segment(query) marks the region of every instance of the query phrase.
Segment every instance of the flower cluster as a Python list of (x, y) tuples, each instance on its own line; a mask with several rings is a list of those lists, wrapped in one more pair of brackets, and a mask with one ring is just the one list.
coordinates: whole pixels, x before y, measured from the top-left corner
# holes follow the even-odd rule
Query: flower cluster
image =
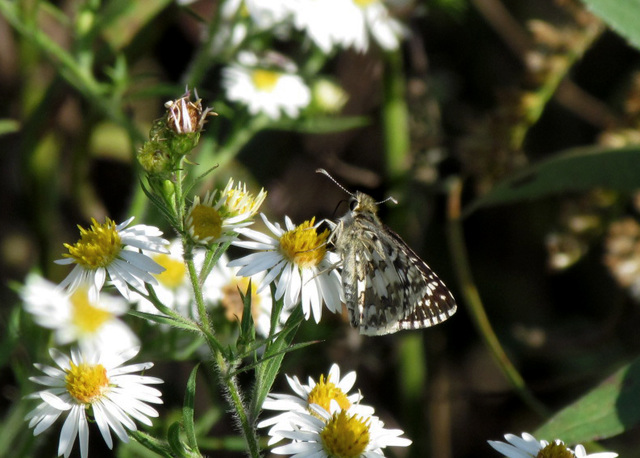
[(295, 395), (271, 393), (262, 407), (268, 410), (284, 411), (259, 423), (258, 427), (269, 427), (270, 446), (287, 438), (290, 443), (273, 448), (272, 453), (284, 455), (328, 457), (384, 457), (382, 449), (389, 446), (400, 446), (405, 447), (411, 444), (411, 440), (401, 437), (403, 431), (395, 429), (385, 429), (382, 421), (375, 415), (372, 407), (361, 404), (362, 395), (358, 392), (349, 394), (356, 382), (356, 372), (350, 372), (341, 378), (339, 365), (333, 364), (326, 376), (321, 375), (317, 383), (310, 377), (307, 384), (302, 384), (296, 376), (286, 378)]

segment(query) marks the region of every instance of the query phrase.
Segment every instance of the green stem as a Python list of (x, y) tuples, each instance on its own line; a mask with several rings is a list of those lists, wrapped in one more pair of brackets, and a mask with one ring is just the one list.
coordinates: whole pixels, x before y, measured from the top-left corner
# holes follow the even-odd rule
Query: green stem
[(518, 395), (531, 409), (543, 418), (548, 417), (549, 413), (547, 409), (528, 389), (524, 380), (508, 357), (494, 331), (488, 318), (472, 275), (465, 243), (461, 219), (461, 205), (462, 183), (457, 178), (450, 188), (448, 207), (449, 243), (455, 270), (465, 303), (475, 326), (498, 366)]
[(407, 159), (410, 150), (409, 119), (407, 104), (405, 98), (405, 81), (401, 51), (385, 52), (385, 67), (383, 83), (383, 96), (382, 119), (384, 134), (387, 173), (390, 180), (395, 183), (399, 181), (406, 174), (409, 164)]
[(240, 423), (241, 429), (247, 445), (248, 456), (255, 458), (260, 458), (260, 450), (259, 439), (247, 413), (237, 382), (236, 377), (228, 375), (231, 368), (225, 359), (222, 353), (214, 350), (217, 365), (220, 371), (228, 396), (229, 400), (234, 407), (237, 418)]

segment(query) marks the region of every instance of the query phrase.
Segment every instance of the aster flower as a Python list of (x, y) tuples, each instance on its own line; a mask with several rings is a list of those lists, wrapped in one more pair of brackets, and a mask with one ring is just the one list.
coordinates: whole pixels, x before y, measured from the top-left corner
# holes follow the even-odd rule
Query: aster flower
[(519, 437), (512, 434), (505, 434), (506, 443), (501, 441), (488, 441), (489, 445), (507, 457), (512, 458), (535, 458), (540, 456), (549, 457), (567, 458), (571, 457), (584, 458), (614, 458), (618, 456), (616, 453), (606, 452), (591, 454), (587, 455), (583, 445), (577, 445), (575, 452), (570, 449), (561, 441), (557, 439), (550, 443), (544, 440), (538, 440), (530, 434), (525, 432)]
[(234, 180), (230, 179), (224, 189), (219, 193), (215, 191), (206, 193), (204, 199), (200, 200), (199, 196), (195, 196), (192, 204), (186, 214), (185, 225), (190, 236), (195, 242), (205, 244), (216, 242), (222, 242), (234, 239), (238, 228), (245, 227), (253, 223), (252, 219), (266, 198), (267, 193), (262, 188), (256, 197), (247, 191), (246, 184), (239, 182), (234, 187)]
[(55, 344), (62, 345), (77, 341), (81, 348), (85, 350), (109, 347), (115, 350), (129, 348), (139, 345), (139, 340), (129, 327), (117, 317), (126, 313), (129, 308), (128, 303), (121, 298), (104, 294), (92, 301), (89, 292), (89, 285), (81, 284), (70, 294), (66, 294), (55, 284), (36, 274), (30, 274), (27, 278), (24, 287), (21, 292), (25, 310), (33, 316), (36, 323), (43, 327), (54, 330)]
[(315, 404), (330, 412), (332, 403), (336, 404), (340, 409), (347, 410), (363, 416), (370, 416), (375, 412), (372, 407), (361, 404), (362, 396), (359, 392), (349, 393), (355, 385), (356, 377), (356, 371), (349, 372), (341, 378), (341, 372), (338, 364), (333, 364), (326, 376), (321, 374), (317, 383), (313, 378), (309, 377), (307, 384), (302, 384), (296, 376), (290, 377), (286, 375), (287, 380), (295, 395), (274, 393), (269, 394), (262, 406), (265, 410), (285, 411), (278, 415), (265, 419), (258, 424), (259, 428), (271, 427), (269, 433), (270, 437), (269, 444), (275, 443), (282, 438), (278, 431), (291, 429), (291, 417), (294, 412), (310, 412), (310, 405)]
[(328, 53), (335, 47), (346, 48), (353, 47), (356, 51), (363, 52), (368, 51), (370, 34), (382, 49), (389, 50), (398, 49), (400, 39), (405, 33), (402, 25), (391, 16), (381, 0), (298, 0), (293, 10), (293, 21), (296, 28), (305, 32), (310, 38), (323, 52)]
[(206, 303), (219, 304), (224, 310), (226, 319), (233, 322), (241, 320), (245, 308), (239, 291), (246, 295), (251, 282), (251, 303), (252, 315), (256, 330), (261, 335), (265, 337), (269, 335), (271, 323), (272, 299), (269, 289), (258, 290), (265, 275), (260, 273), (249, 277), (237, 276), (238, 268), (227, 267), (228, 259), (225, 253), (219, 260), (203, 284), (203, 293)]
[(276, 68), (261, 66), (254, 54), (245, 51), (239, 54), (237, 63), (223, 69), (223, 81), (228, 99), (246, 105), (250, 114), (255, 115), (263, 113), (273, 120), (279, 119), (282, 112), (291, 118), (297, 118), (301, 110), (309, 105), (311, 98), (311, 91), (299, 76), (295, 74), (296, 68), (292, 63), (283, 68)]
[(229, 267), (241, 267), (238, 274), (244, 276), (251, 276), (263, 271), (268, 271), (260, 288), (264, 287), (276, 280), (275, 300), (284, 299), (284, 308), (288, 311), (300, 301), (307, 320), (313, 312), (314, 321), (319, 322), (322, 311), (322, 301), (333, 313), (341, 311), (342, 289), (339, 273), (333, 267), (340, 261), (337, 254), (327, 251), (326, 244), (329, 233), (328, 229), (319, 234), (313, 218), (297, 226), (289, 218), (285, 216), (285, 230), (277, 223), (273, 224), (261, 213), (264, 222), (275, 238), (247, 228), (238, 230), (243, 235), (253, 241), (234, 241), (234, 245), (258, 251), (242, 258), (229, 262)]
[(153, 363), (145, 363), (123, 366), (122, 364), (137, 355), (139, 348), (130, 348), (119, 353), (108, 353), (92, 352), (83, 354), (73, 349), (70, 357), (55, 349), (50, 349), (50, 355), (58, 367), (36, 364), (36, 368), (43, 372), (44, 376), (32, 376), (29, 380), (49, 388), (32, 394), (27, 397), (43, 401), (26, 416), (30, 428), (34, 428), (34, 435), (38, 435), (49, 428), (66, 411), (66, 419), (61, 431), (58, 452), (59, 456), (63, 455), (67, 458), (71, 453), (76, 437), (79, 436), (80, 450), (82, 458), (88, 457), (89, 422), (95, 422), (109, 449), (113, 448), (111, 429), (122, 442), (128, 442), (127, 429), (131, 431), (138, 430), (134, 419), (147, 425), (151, 425), (150, 417), (158, 417), (158, 412), (146, 403), (162, 404), (161, 392), (146, 385), (162, 383), (158, 378), (132, 374), (151, 368)]
[(67, 288), (71, 294), (82, 282), (91, 285), (90, 294), (95, 297), (104, 284), (107, 274), (114, 285), (125, 298), (130, 299), (129, 285), (142, 290), (145, 283), (155, 284), (156, 280), (151, 274), (163, 272), (163, 268), (139, 250), (166, 253), (166, 246), (169, 242), (159, 236), (163, 234), (157, 227), (142, 225), (135, 225), (127, 228), (134, 218), (132, 217), (117, 226), (109, 217), (102, 225), (92, 218), (92, 226), (88, 230), (79, 226), (81, 237), (75, 245), (63, 244), (70, 252), (63, 254), (64, 258), (54, 262), (61, 265), (75, 264), (74, 270), (60, 283), (60, 288)]
[(364, 416), (347, 410), (337, 409), (330, 412), (312, 403), (311, 409), (314, 413), (302, 412), (293, 412), (291, 423), (294, 430), (284, 430), (277, 433), (293, 441), (291, 443), (271, 449), (273, 453), (301, 457), (331, 458), (335, 457), (374, 458), (384, 457), (382, 449), (391, 446), (409, 446), (413, 441), (402, 437), (403, 431), (398, 429), (385, 429), (382, 421), (376, 416)]

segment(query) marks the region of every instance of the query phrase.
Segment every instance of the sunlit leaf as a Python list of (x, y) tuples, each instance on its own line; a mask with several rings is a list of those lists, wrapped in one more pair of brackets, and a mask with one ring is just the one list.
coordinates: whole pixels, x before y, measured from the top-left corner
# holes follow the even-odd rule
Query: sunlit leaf
[(534, 433), (537, 438), (552, 440), (557, 438), (571, 444), (580, 443), (612, 437), (637, 426), (640, 422), (640, 358), (632, 363), (623, 367), (590, 392), (572, 404), (556, 414)]
[(598, 187), (621, 191), (630, 191), (640, 188), (640, 145), (622, 148), (581, 148), (568, 150), (549, 159), (528, 167), (499, 183), (489, 192), (472, 203), (465, 211), (466, 215), (482, 207), (520, 202), (566, 193), (587, 191)]
[(629, 41), (636, 48), (640, 49), (640, 28), (638, 28), (638, 19), (640, 16), (640, 0), (624, 0), (620, 1), (604, 0), (583, 0), (589, 9), (606, 23), (609, 27)]

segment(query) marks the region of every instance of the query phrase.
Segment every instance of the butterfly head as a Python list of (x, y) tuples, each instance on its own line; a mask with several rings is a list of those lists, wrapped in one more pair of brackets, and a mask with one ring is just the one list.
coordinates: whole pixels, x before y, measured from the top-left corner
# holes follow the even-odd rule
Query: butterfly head
[(366, 194), (359, 191), (356, 191), (352, 196), (349, 201), (349, 208), (352, 214), (370, 214), (377, 215), (378, 206), (377, 202), (370, 196)]

